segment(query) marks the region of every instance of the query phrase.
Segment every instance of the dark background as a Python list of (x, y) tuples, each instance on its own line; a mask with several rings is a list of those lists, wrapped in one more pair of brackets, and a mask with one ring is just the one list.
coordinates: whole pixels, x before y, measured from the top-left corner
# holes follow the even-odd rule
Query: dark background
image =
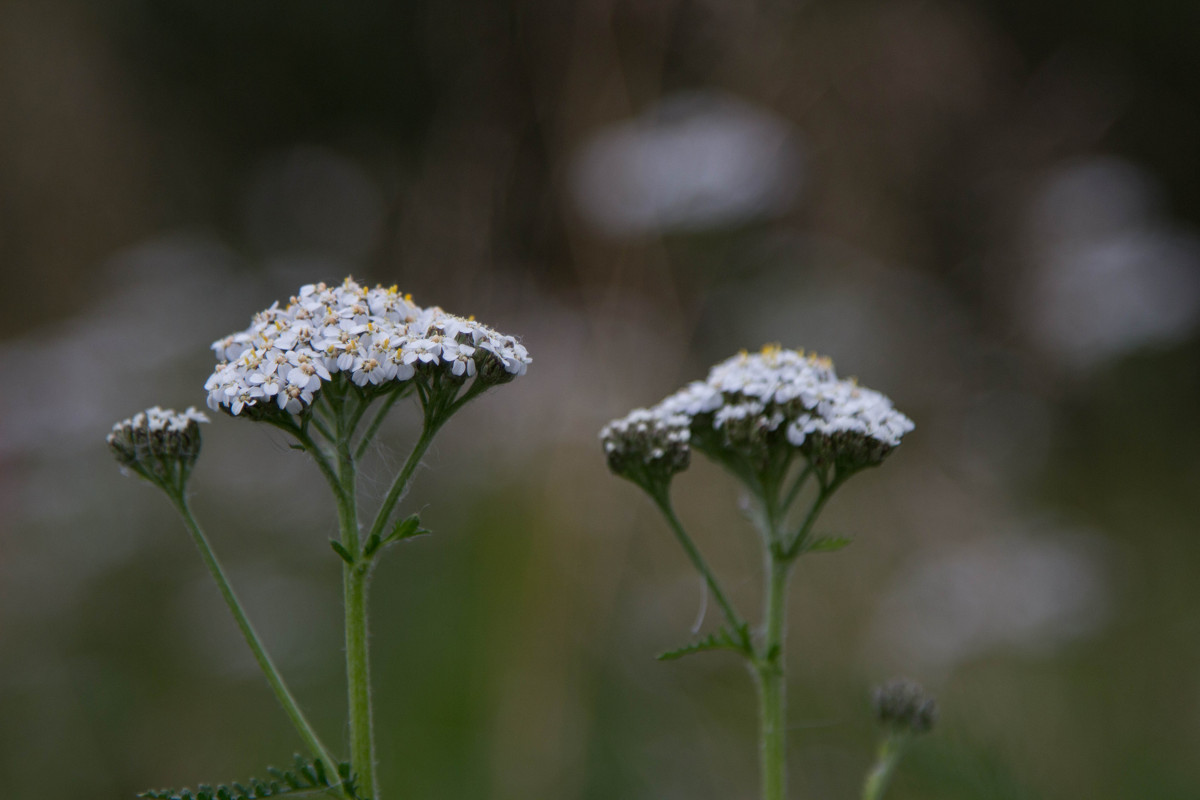
[[(127, 797), (144, 787), (241, 780), (299, 749), (178, 522), (152, 488), (121, 477), (102, 445), (110, 423), (149, 405), (202, 405), (212, 340), (248, 325), (251, 314), (314, 280), (383, 282), (521, 337), (535, 360), (527, 376), (473, 403), (440, 437), (405, 504), (438, 532), (389, 553), (373, 588), (377, 728), (388, 798), (754, 798), (757, 788), (752, 684), (736, 659), (716, 654), (660, 665), (652, 657), (687, 640), (701, 601), (700, 585), (649, 502), (606, 471), (595, 433), (606, 420), (655, 401), (737, 350), (772, 342), (819, 351), (893, 399), (918, 425), (884, 467), (851, 481), (826, 512), (826, 529), (856, 538), (845, 552), (801, 561), (790, 607), (790, 751), (793, 797), (853, 798), (874, 749), (869, 686), (903, 672), (939, 694), (943, 720), (902, 765), (892, 798), (1192, 798), (1200, 796), (1200, 423), (1200, 6), (1195, 3), (674, 1), (435, 2), (0, 2), (0, 793), (11, 798)], [(272, 432), (216, 416), (193, 482), (194, 502), (259, 627), (327, 741), (343, 737), (338, 561), (325, 544), (336, 524), (317, 472)], [(759, 591), (756, 539), (739, 514), (736, 488), (713, 467), (699, 462), (676, 482), (678, 507), (745, 613), (754, 615)], [(414, 439), (414, 409), (399, 407), (367, 470), (375, 499)]]

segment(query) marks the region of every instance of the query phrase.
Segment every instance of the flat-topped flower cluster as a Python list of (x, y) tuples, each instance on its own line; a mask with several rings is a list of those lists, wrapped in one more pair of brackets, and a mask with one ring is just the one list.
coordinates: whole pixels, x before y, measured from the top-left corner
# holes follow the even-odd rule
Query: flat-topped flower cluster
[(838, 379), (830, 359), (770, 345), (757, 354), (742, 353), (714, 366), (705, 380), (693, 382), (649, 409), (638, 409), (606, 426), (600, 433), (612, 471), (629, 476), (629, 465), (639, 458), (647, 468), (672, 473), (687, 468), (686, 451), (692, 446), (719, 458), (731, 452), (761, 459), (783, 448), (797, 449), (812, 461), (854, 469), (879, 463), (914, 426), (908, 417), (894, 409), (889, 397), (851, 381)]
[(348, 278), (338, 287), (321, 283), (305, 285), (283, 308), (277, 303), (255, 315), (251, 327), (213, 343), (212, 347), (219, 362), (206, 384), (209, 408), (239, 415), (244, 409), (274, 405), (290, 414), (301, 414), (324, 384), (342, 375), (358, 387), (386, 391), (417, 376), (440, 377), (463, 381), (476, 376), (489, 383), (501, 383), (524, 374), (531, 360), (526, 350), (514, 337), (502, 334), (474, 320), (447, 313), (438, 307), (421, 308), (394, 287), (369, 289)]

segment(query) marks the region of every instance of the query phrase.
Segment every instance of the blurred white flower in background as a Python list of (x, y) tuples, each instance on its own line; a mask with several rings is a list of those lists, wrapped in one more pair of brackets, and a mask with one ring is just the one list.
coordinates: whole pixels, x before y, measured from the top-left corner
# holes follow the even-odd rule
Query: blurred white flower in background
[(199, 364), (212, 330), (234, 318), (230, 311), (251, 302), (249, 282), (234, 279), (235, 255), (219, 241), (200, 235), (177, 234), (148, 240), (115, 255), (98, 273), (94, 302), (75, 316), (64, 319), (49, 318), (42, 328), (0, 345), (0, 368), (6, 375), (20, 375), (21, 391), (0, 395), (0, 460), (35, 452), (71, 452), (96, 448), (96, 431), (107, 431), (113, 419), (127, 415), (130, 408), (159, 401), (189, 405), (197, 393), (179, 395), (175, 389), (161, 390), (191, 364)]
[(1160, 208), (1161, 187), (1149, 173), (1117, 158), (1105, 157), (1065, 165), (1047, 176), (1035, 195), (1027, 222), (1032, 271), (1029, 284), (1017, 306), (1024, 311), (1034, 343), (1070, 367), (1086, 368), (1146, 346), (1165, 345), (1189, 336), (1200, 322), (1200, 237), (1174, 224)]
[(674, 230), (686, 231), (733, 225), (786, 212), (796, 199), (801, 184), (803, 154), (798, 135), (786, 120), (737, 98), (712, 92), (690, 92), (670, 96), (632, 120), (613, 124), (595, 133), (574, 155), (571, 173), (571, 188), (581, 214), (596, 229), (614, 237)]
[(1113, 595), (1112, 574), (1107, 542), (1095, 533), (1052, 530), (1036, 525), (1032, 530), (1018, 530), (952, 546), (940, 541), (933, 550), (917, 554), (897, 575), (880, 602), (868, 636), (868, 649), (873, 661), (917, 674), (944, 676), (971, 659), (1009, 651), (1031, 656), (1046, 655), (1067, 644), (1098, 632), (1108, 619)]

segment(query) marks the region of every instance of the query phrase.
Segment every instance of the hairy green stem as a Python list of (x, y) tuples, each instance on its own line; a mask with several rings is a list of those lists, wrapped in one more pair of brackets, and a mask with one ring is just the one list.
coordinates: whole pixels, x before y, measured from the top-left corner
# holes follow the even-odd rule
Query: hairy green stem
[(371, 700), (367, 610), (368, 576), (364, 570), (344, 564), (343, 571), (345, 616), (346, 651), (351, 760), (352, 770), (364, 790), (369, 791), (374, 800), (380, 797), (375, 772), (375, 757)]
[(313, 755), (324, 763), (332, 780), (337, 780), (337, 761), (329, 753), (306, 718), (265, 649), (236, 595), (207, 538), (200, 527), (190, 508), (184, 493), (180, 491), (171, 497), (183, 518), (184, 522), (239, 628), (272, 690), (297, 731)]
[(889, 735), (881, 743), (875, 762), (867, 776), (864, 786), (862, 796), (863, 800), (881, 800), (899, 760), (903, 744), (902, 738), (894, 735)]
[(306, 452), (311, 456), (329, 485), (338, 503), (342, 504), (343, 484), (340, 477), (331, 464), (325, 451), (312, 437), (305, 428), (292, 422), (284, 423), (268, 420), (274, 425), (292, 435), (300, 442)]
[(822, 481), (818, 496), (809, 510), (801, 526), (789, 542), (785, 543), (784, 557), (788, 560), (792, 560), (799, 555), (810, 535), (816, 520), (825, 505), (845, 478), (835, 480), (827, 484)]
[(355, 557), (355, 564), (343, 564), (343, 585), (347, 686), (351, 768), (361, 786), (371, 793), (372, 800), (378, 800), (379, 794), (376, 778), (371, 695), (367, 605), (369, 570), (365, 563), (358, 563), (361, 556), (357, 509), (357, 483), (356, 466), (350, 443), (353, 433), (353, 414), (340, 416), (337, 434), (337, 472), (341, 489), (337, 496), (341, 545)]
[(403, 495), (411, 477), (442, 422), (427, 415), (421, 435), (400, 472), (394, 480), (378, 512), (367, 538), (369, 540), (375, 536), (382, 536), (383, 531), (397, 503)]
[(361, 459), (365, 454), (370, 444), (391, 408), (403, 393), (399, 390), (394, 390), (383, 402), (366, 431), (360, 440), (354, 454), (356, 459)]
[(715, 576), (675, 513), (667, 491), (653, 492), (652, 497), (667, 520), (677, 539), (695, 567), (701, 574), (721, 609), (734, 634), (740, 638), (745, 630), (745, 623), (725, 594)]
[(765, 620), (762, 649), (756, 662), (760, 704), (760, 750), (763, 800), (784, 800), (786, 789), (786, 726), (785, 722), (786, 700), (785, 658), (787, 586), (792, 561), (777, 557), (773, 549), (768, 549), (765, 600)]
[(793, 503), (799, 494), (806, 482), (813, 472), (813, 467), (811, 463), (807, 463), (796, 476), (783, 501), (781, 507), (785, 512)]

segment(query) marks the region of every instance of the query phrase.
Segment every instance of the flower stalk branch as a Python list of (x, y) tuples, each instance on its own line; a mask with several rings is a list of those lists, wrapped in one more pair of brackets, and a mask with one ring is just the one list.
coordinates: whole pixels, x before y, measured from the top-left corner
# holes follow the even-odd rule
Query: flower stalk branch
[[(438, 431), (461, 406), (491, 388), (523, 375), (531, 360), (521, 343), (471, 319), (451, 315), (436, 307), (420, 308), (394, 287), (367, 289), (348, 278), (339, 286), (308, 284), (282, 308), (278, 303), (256, 315), (250, 328), (213, 343), (219, 362), (205, 385), (209, 407), (236, 417), (269, 424), (288, 433), (314, 461), (331, 490), (337, 509), (338, 537), (330, 542), (342, 563), (350, 763), (337, 762), (309, 724), (257, 636), (186, 501), (186, 484), (201, 447), (198, 424), (208, 419), (191, 409), (181, 415), (155, 407), (115, 426), (107, 441), (121, 465), (163, 489), (176, 505), (270, 685), (316, 762), (297, 757), (297, 773), (273, 772), (295, 790), (337, 792), (349, 800), (380, 799), (371, 697), (368, 602), (371, 571), (383, 546), (424, 533), (415, 514), (383, 534), (416, 469)], [(377, 512), (366, 538), (360, 530), (358, 500), (358, 463), (398, 399), (416, 394), (424, 416), (421, 434)], [(156, 793), (155, 797), (234, 796), (228, 786), (221, 789)], [(381, 398), (380, 406), (362, 431), (370, 407)]]
[[(696, 381), (648, 409), (637, 409), (605, 426), (600, 434), (611, 471), (637, 484), (654, 500), (694, 567), (700, 572), (734, 630), (746, 635), (747, 628), (720, 587), (717, 577), (683, 528), (668, 498), (672, 478), (689, 466), (693, 448), (719, 464), (741, 482), (755, 502), (750, 509), (762, 537), (764, 572), (762, 630), (755, 644), (743, 638), (743, 644), (715, 634), (667, 655), (674, 657), (711, 649), (735, 649), (749, 661), (758, 686), (762, 800), (783, 800), (786, 796), (786, 607), (789, 578), (796, 559), (805, 551), (838, 549), (844, 539), (812, 539), (815, 522), (837, 488), (856, 471), (880, 464), (914, 425), (881, 394), (837, 377), (829, 360), (771, 346), (755, 356), (743, 353), (713, 367), (705, 381)], [(795, 534), (787, 534), (789, 513), (811, 477), (817, 479), (818, 491)]]
[(320, 759), (335, 775), (338, 761), (333, 758), (305, 716), (264, 646), (243, 608), (212, 547), (191, 510), (185, 495), (181, 492), (172, 498), (206, 566), (217, 585), (228, 608), (274, 694), (298, 733), (315, 757)]

